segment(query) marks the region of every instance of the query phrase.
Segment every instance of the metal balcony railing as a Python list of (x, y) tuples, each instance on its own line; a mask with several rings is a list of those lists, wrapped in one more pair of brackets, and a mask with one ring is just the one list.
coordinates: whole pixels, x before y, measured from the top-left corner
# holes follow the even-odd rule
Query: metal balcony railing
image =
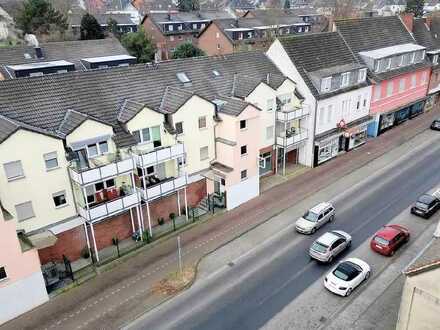
[(284, 122), (302, 118), (308, 116), (310, 113), (310, 107), (307, 105), (303, 105), (303, 106), (299, 108), (289, 104), (282, 106), (280, 110), (278, 111), (277, 112), (277, 120), (280, 121)]
[(80, 216), (90, 222), (98, 221), (117, 214), (127, 210), (141, 203), (141, 193), (140, 189), (132, 189), (129, 193), (124, 196), (104, 202), (98, 205), (89, 208), (85, 207), (80, 207), (78, 208)]
[(282, 134), (278, 135), (276, 140), (278, 145), (284, 148), (287, 148), (305, 141), (308, 137), (308, 131), (305, 129), (295, 129), (294, 133), (293, 131), (283, 132)]
[(68, 169), (72, 180), (80, 185), (85, 185), (105, 180), (108, 178), (126, 174), (131, 172), (137, 167), (133, 158), (134, 157), (128, 156), (122, 159), (113, 155), (108, 155), (94, 159), (88, 159), (88, 167), (80, 167), (77, 162), (72, 162)]
[(163, 180), (155, 185), (149, 186), (141, 190), (143, 200), (147, 201), (151, 201), (157, 199), (175, 192), (180, 189), (184, 188), (187, 184), (187, 176), (188, 175), (184, 174), (178, 177), (168, 178)]
[(153, 150), (147, 151), (134, 151), (134, 157), (136, 161), (137, 166), (143, 168), (151, 166), (156, 165), (165, 161), (178, 158), (184, 156), (185, 152), (184, 149), (184, 145), (181, 143), (176, 143), (175, 145), (157, 148)]

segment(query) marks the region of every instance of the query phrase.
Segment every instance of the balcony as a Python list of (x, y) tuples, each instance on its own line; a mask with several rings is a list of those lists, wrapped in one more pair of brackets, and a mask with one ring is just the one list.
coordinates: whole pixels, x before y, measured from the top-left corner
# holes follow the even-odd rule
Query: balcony
[(151, 180), (147, 184), (145, 188), (141, 189), (142, 199), (146, 201), (151, 201), (157, 199), (175, 192), (183, 188), (187, 185), (187, 174), (183, 174), (177, 177), (165, 178), (161, 180), (156, 178), (157, 181), (155, 182)]
[(295, 128), (287, 131), (283, 131), (282, 133), (277, 135), (277, 145), (284, 148), (288, 148), (292, 146), (296, 145), (307, 140), (308, 136), (308, 131), (305, 129), (299, 128)]
[(139, 189), (130, 189), (124, 196), (118, 195), (113, 195), (108, 199), (88, 208), (86, 207), (78, 207), (79, 212), (80, 216), (90, 222), (94, 222), (117, 214), (128, 210), (133, 207), (137, 205), (141, 202), (141, 193)]
[(295, 106), (291, 104), (287, 104), (283, 106), (281, 106), (281, 108), (277, 113), (277, 120), (280, 121), (285, 122), (294, 120), (302, 118), (308, 116), (310, 112), (310, 108), (308, 105), (304, 105), (301, 107), (295, 107)]
[(77, 161), (72, 161), (69, 168), (70, 176), (72, 180), (80, 185), (84, 185), (105, 180), (109, 178), (132, 172), (136, 167), (135, 161), (131, 156), (121, 157), (114, 154), (108, 154), (100, 157), (89, 159), (84, 163)]
[(183, 157), (185, 153), (184, 146), (181, 142), (176, 144), (171, 146), (157, 148), (153, 150), (147, 151), (135, 151), (134, 158), (138, 167), (144, 168), (158, 164), (169, 160), (178, 158)]

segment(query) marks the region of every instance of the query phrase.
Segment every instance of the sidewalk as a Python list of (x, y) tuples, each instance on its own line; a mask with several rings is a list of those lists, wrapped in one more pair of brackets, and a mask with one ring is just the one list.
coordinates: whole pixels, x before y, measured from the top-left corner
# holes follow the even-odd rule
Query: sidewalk
[[(94, 279), (53, 299), (44, 305), (0, 327), (0, 329), (96, 329), (115, 329), (167, 298), (152, 293), (150, 289), (153, 284), (177, 268), (176, 238), (167, 238), (134, 252), (131, 258), (124, 258), (108, 266), (116, 268), (102, 273)], [(309, 171), (267, 191), (260, 196), (232, 211), (221, 214), (210, 220), (199, 224), (180, 234), (183, 250), (183, 258), (186, 265), (194, 265), (206, 254), (220, 247), (310, 195), (311, 195), (390, 150), (402, 144), (427, 128), (433, 119), (439, 115), (437, 110), (413, 119), (369, 142), (357, 150), (352, 151)]]

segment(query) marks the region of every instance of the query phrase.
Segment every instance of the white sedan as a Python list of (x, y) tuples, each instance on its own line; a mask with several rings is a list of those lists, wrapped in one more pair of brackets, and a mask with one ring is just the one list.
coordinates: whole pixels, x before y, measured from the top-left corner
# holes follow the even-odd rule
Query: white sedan
[(343, 296), (349, 296), (356, 287), (369, 278), (371, 273), (371, 269), (369, 265), (365, 262), (357, 258), (350, 258), (341, 262), (325, 276), (324, 281), (324, 286), (330, 291), (338, 295)]

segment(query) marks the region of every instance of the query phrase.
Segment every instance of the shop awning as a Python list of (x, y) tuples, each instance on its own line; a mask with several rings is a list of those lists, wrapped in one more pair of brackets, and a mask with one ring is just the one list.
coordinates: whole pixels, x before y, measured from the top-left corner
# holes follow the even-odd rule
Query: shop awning
[(30, 242), (35, 248), (40, 249), (46, 248), (55, 245), (57, 241), (57, 237), (50, 231), (48, 230), (46, 231), (30, 235), (27, 237)]

